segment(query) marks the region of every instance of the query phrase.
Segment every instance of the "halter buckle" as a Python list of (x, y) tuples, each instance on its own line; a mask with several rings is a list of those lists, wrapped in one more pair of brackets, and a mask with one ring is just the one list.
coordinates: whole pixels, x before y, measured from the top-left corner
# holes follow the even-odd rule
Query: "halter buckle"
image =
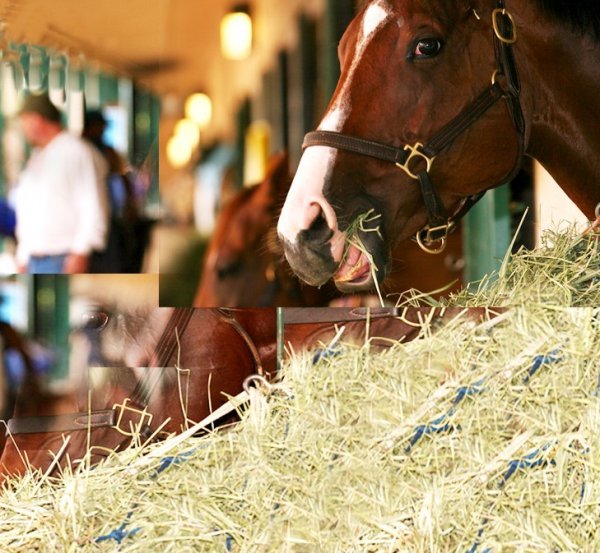
[(403, 170), (408, 176), (416, 180), (419, 178), (416, 174), (411, 171), (409, 166), (411, 161), (416, 158), (421, 158), (425, 160), (426, 166), (426, 171), (429, 173), (430, 170), (435, 157), (429, 157), (418, 149), (423, 147), (423, 143), (418, 142), (413, 145), (405, 145), (404, 150), (409, 152), (409, 156), (404, 163), (400, 163), (396, 162), (395, 165), (399, 168)]
[[(118, 410), (118, 418), (114, 425), (115, 430), (124, 435), (130, 437), (134, 437), (139, 434), (144, 426), (150, 426), (153, 418), (153, 415), (145, 410), (140, 410), (133, 407), (129, 406), (130, 398), (125, 398), (122, 404), (117, 404), (113, 405), (113, 409)], [(139, 421), (136, 425), (132, 425), (130, 421), (129, 429), (125, 429), (121, 427), (125, 413), (130, 413), (135, 415), (139, 415)]]
[[(454, 222), (448, 222), (446, 224), (434, 227), (427, 226), (416, 233), (416, 240), (420, 248), (427, 253), (435, 255), (441, 253), (445, 250), (447, 243), (447, 235), (454, 227)], [(443, 231), (443, 235), (438, 238), (433, 237), (440, 231)], [(441, 242), (438, 247), (432, 247), (432, 245), (437, 242)]]
[[(516, 26), (513, 18), (511, 14), (504, 8), (500, 8), (498, 9), (494, 9), (492, 13), (492, 20), (494, 32), (497, 38), (502, 42), (506, 44), (514, 44), (517, 40), (517, 35)], [(500, 16), (506, 16), (510, 22), (511, 26), (510, 36), (503, 36), (500, 26)]]

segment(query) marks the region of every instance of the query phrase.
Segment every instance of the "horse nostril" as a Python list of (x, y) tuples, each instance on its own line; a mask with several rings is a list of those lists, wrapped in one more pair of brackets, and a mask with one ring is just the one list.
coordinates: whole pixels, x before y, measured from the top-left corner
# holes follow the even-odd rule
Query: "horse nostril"
[(329, 241), (334, 234), (333, 230), (329, 227), (326, 217), (322, 210), (318, 204), (311, 204), (311, 212), (315, 214), (315, 215), (307, 229), (301, 231), (302, 239), (307, 242), (314, 243), (325, 243)]

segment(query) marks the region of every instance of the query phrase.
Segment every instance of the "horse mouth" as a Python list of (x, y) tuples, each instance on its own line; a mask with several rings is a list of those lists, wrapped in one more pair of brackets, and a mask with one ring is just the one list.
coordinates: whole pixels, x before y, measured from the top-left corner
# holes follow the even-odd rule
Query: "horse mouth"
[(372, 288), (375, 282), (373, 274), (376, 269), (373, 265), (368, 254), (363, 250), (359, 249), (354, 243), (348, 243), (344, 257), (333, 278), (335, 284), (338, 289), (343, 292), (361, 290)]

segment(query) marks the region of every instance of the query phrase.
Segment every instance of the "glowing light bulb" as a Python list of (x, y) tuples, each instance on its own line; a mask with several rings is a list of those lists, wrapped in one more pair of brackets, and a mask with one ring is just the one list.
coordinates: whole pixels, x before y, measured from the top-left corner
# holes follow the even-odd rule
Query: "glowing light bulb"
[(197, 126), (201, 129), (205, 128), (210, 123), (212, 116), (212, 102), (208, 95), (201, 93), (195, 93), (188, 97), (185, 103), (185, 113), (186, 117), (196, 123)]
[(237, 11), (225, 15), (222, 20), (220, 28), (222, 53), (225, 58), (233, 60), (242, 60), (246, 59), (250, 56), (252, 48), (252, 39), (253, 35), (252, 20), (249, 14), (242, 11)]

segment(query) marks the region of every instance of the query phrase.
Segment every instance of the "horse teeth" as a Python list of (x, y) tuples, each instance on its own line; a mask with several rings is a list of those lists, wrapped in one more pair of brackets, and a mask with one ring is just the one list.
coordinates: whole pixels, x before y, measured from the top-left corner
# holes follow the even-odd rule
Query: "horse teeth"
[(351, 282), (357, 278), (364, 275), (369, 270), (370, 266), (368, 261), (365, 257), (363, 252), (351, 246), (351, 249), (346, 259), (340, 268), (335, 278), (335, 281), (340, 282)]

